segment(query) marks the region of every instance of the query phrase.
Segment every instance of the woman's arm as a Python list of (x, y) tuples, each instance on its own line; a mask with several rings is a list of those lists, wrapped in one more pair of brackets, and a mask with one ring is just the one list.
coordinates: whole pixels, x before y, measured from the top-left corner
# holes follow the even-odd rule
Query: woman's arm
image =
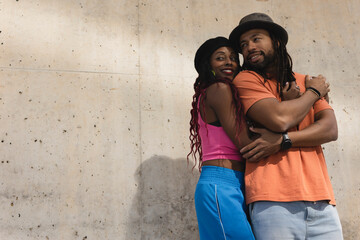
[[(216, 83), (208, 87), (206, 93), (206, 103), (212, 110), (215, 114), (224, 130), (233, 142), (239, 149), (245, 145), (251, 142), (249, 139), (241, 139), (246, 141), (240, 141), (240, 139), (236, 137), (236, 127), (237, 125), (235, 115), (235, 109), (233, 103), (233, 98), (230, 86), (224, 83)], [(241, 125), (240, 133), (242, 138), (244, 130)]]

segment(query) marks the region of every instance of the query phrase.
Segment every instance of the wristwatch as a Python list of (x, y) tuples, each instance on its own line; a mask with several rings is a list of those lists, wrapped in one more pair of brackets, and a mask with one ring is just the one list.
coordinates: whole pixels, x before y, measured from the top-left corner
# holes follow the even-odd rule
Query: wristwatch
[(288, 132), (282, 134), (283, 137), (281, 145), (281, 150), (286, 150), (291, 148), (292, 146), (292, 142), (287, 133)]

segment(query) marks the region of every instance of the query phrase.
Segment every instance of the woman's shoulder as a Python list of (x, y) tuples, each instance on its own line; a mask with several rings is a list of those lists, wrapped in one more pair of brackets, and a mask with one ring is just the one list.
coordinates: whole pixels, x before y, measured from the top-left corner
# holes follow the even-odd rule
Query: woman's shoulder
[(232, 99), (232, 93), (229, 84), (228, 84), (221, 82), (217, 82), (219, 83), (215, 83), (208, 87), (206, 93), (206, 99), (207, 101), (210, 105), (219, 104), (219, 102), (223, 102), (221, 103), (224, 104)]
[(225, 94), (229, 92), (231, 93), (231, 90), (229, 84), (222, 82), (218, 82), (211, 85), (207, 88), (207, 93), (211, 95), (214, 94)]

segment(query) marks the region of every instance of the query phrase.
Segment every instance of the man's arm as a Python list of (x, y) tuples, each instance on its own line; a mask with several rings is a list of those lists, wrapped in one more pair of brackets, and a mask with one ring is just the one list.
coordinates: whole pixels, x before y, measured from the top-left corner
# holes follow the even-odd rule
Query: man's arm
[[(325, 109), (315, 114), (315, 122), (307, 127), (299, 131), (288, 132), (289, 137), (292, 141), (292, 147), (309, 147), (318, 146), (325, 143), (336, 140), (338, 135), (338, 131), (336, 118), (333, 109)], [(254, 141), (243, 148), (239, 151), (243, 154), (243, 157), (249, 161), (254, 162), (259, 161), (264, 158), (268, 156), (267, 145), (263, 143), (267, 139), (262, 138)], [(257, 133), (262, 134), (263, 129), (253, 129)], [(275, 142), (279, 145), (278, 150), (280, 150), (281, 139)]]
[[(275, 132), (285, 132), (290, 128), (296, 126), (307, 114), (315, 102), (320, 98), (317, 94), (312, 91), (307, 91), (300, 97), (292, 100), (279, 102), (276, 98), (265, 98), (258, 101), (253, 104), (246, 113), (248, 117), (255, 121), (259, 123), (268, 129)], [(329, 90), (326, 80), (323, 76), (320, 75), (316, 78), (310, 79), (309, 76), (306, 76), (306, 87), (310, 86), (316, 88), (321, 93), (321, 97), (325, 95)]]
[(276, 98), (268, 98), (260, 100), (251, 106), (247, 113), (248, 117), (268, 129), (275, 132), (284, 132), (293, 127), (297, 125), (307, 114), (311, 108), (314, 103), (318, 98), (315, 94), (310, 91), (306, 91), (302, 96), (297, 99), (286, 101), (279, 102)]
[(292, 141), (292, 147), (305, 147), (318, 146), (322, 144), (336, 140), (338, 136), (338, 131), (336, 118), (333, 109), (325, 109), (315, 114), (315, 122), (309, 126), (300, 131), (292, 132), (288, 132), (289, 137)]

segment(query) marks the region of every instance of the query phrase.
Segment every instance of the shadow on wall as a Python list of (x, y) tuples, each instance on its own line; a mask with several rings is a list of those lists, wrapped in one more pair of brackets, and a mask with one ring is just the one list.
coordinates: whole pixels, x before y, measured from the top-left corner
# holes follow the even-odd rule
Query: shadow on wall
[[(141, 219), (130, 219), (130, 223), (138, 223), (138, 230), (141, 236), (137, 236), (137, 239), (166, 240), (171, 239), (176, 240), (181, 239), (192, 240), (199, 239), (197, 222), (194, 204), (194, 193), (199, 174), (197, 168), (191, 173), (191, 166), (187, 167), (186, 158), (174, 159), (164, 156), (154, 156), (143, 162), (136, 171), (136, 176), (139, 186), (131, 211), (139, 213)], [(134, 235), (130, 236), (125, 239), (134, 239)], [(134, 229), (134, 226), (129, 226), (130, 229)]]
[[(347, 240), (356, 240), (360, 239), (360, 233), (359, 228), (357, 225), (356, 220), (349, 219), (351, 220), (349, 221), (347, 220), (341, 219), (341, 223), (343, 231), (344, 239)], [(356, 204), (352, 205), (355, 206)], [(354, 200), (357, 201), (359, 200)]]

